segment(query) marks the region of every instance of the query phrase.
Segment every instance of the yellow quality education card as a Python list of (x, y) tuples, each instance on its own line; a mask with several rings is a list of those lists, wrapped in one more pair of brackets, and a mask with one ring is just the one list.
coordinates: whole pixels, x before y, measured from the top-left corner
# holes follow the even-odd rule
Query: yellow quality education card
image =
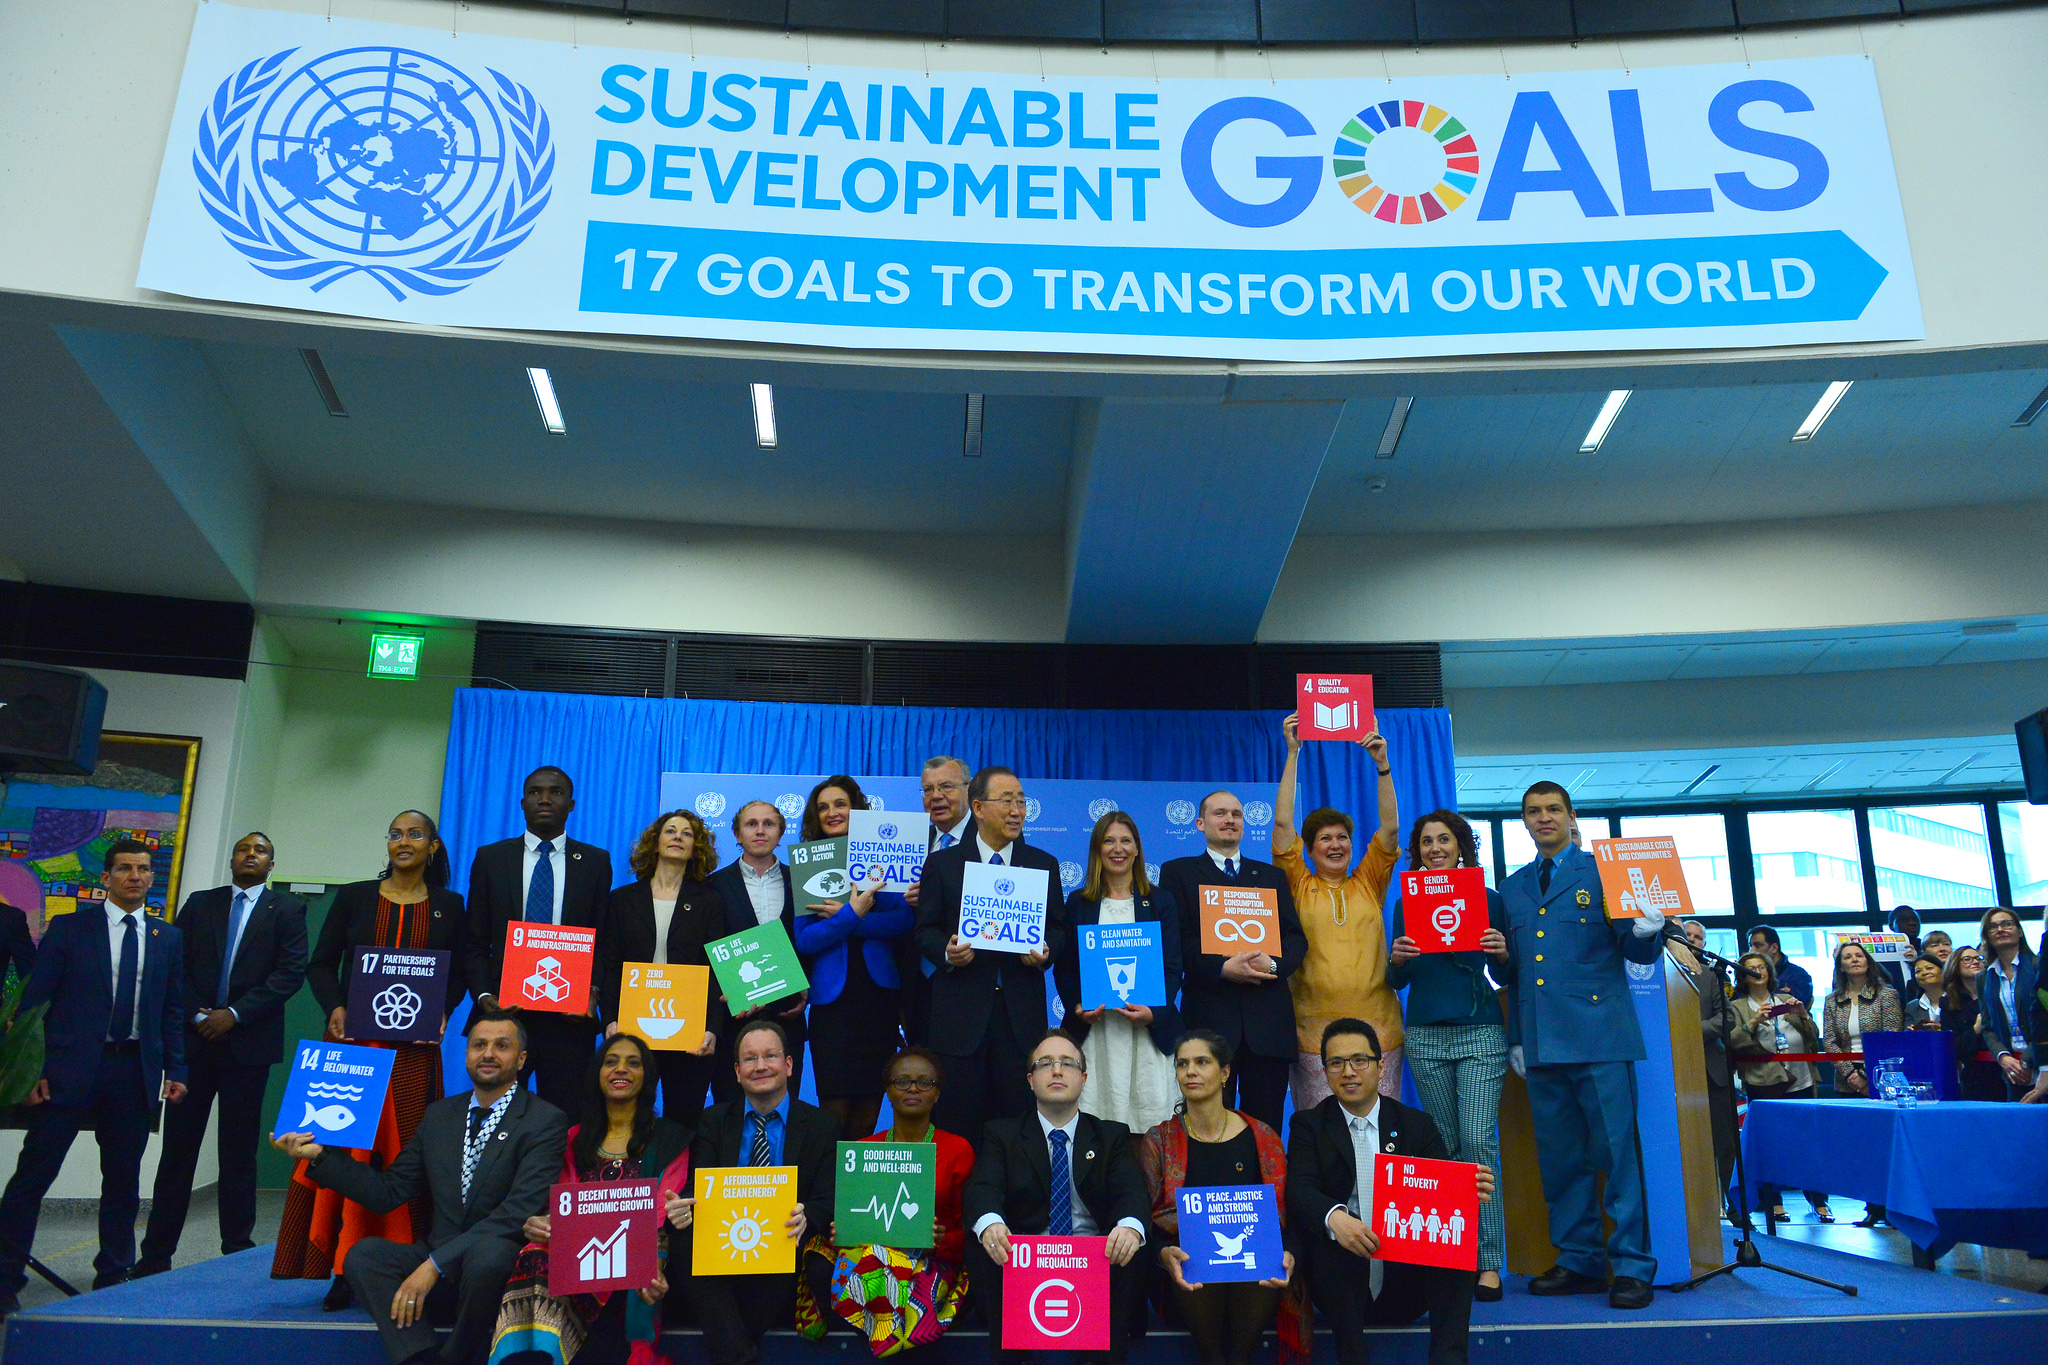
[(663, 965), (644, 963), (626, 963), (621, 965), (618, 1022), (620, 1030), (636, 1034), (657, 1051), (696, 1052), (704, 1041), (710, 968), (700, 965)]
[(789, 1273), (794, 1271), (797, 1242), (789, 1237), (785, 1224), (796, 1207), (796, 1167), (701, 1168), (696, 1174), (692, 1274), (701, 1275)]

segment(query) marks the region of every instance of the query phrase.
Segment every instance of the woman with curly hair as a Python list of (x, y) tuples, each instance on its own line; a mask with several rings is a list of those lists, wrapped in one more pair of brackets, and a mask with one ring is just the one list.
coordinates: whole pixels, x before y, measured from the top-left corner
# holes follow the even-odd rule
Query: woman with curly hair
[[(607, 1037), (620, 1031), (621, 968), (626, 962), (709, 966), (705, 944), (726, 935), (724, 900), (707, 879), (716, 867), (716, 839), (694, 811), (681, 809), (660, 814), (636, 839), (628, 861), (636, 880), (614, 889), (596, 946), (595, 979)], [(710, 994), (705, 1031), (691, 1051), (658, 1051), (655, 1062), (661, 1085), (661, 1113), (694, 1129), (703, 1108), (727, 1014), (714, 989)]]

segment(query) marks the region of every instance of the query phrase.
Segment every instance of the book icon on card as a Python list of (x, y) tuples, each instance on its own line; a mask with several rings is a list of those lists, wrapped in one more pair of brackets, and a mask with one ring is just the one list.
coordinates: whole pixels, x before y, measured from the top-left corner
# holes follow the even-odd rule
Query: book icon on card
[(1359, 708), (1357, 701), (1347, 701), (1332, 705), (1319, 702), (1312, 703), (1312, 722), (1315, 728), (1327, 731), (1340, 731), (1352, 728), (1358, 723)]

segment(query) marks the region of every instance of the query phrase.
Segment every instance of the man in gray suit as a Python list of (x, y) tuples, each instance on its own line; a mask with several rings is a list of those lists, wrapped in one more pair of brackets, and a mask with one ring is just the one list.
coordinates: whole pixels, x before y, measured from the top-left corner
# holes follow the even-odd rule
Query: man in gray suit
[[(310, 1178), (381, 1214), (411, 1200), (424, 1187), (432, 1197), (434, 1215), (426, 1241), (409, 1245), (368, 1237), (352, 1246), (344, 1270), (348, 1283), (375, 1321), (388, 1356), (399, 1365), (483, 1362), (488, 1352), (500, 1301), (523, 1239), (523, 1221), (546, 1211), (550, 1187), (562, 1164), (568, 1124), (562, 1112), (517, 1084), (526, 1053), (524, 1027), (509, 1014), (481, 1011), (469, 1018), (466, 1066), (474, 1091), (445, 1098), (426, 1109), (414, 1137), (385, 1171), (324, 1149), (309, 1133), (287, 1133), (273, 1140), (289, 1157), (308, 1160)], [(443, 1348), (427, 1318), (445, 1318), (452, 1307), (454, 1331)]]

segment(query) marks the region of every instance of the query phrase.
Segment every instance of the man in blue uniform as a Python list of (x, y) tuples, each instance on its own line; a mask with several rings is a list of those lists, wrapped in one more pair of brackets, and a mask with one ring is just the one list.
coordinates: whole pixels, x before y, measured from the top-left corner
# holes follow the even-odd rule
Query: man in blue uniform
[[(1633, 1062), (1647, 1055), (1626, 978), (1625, 962), (1654, 963), (1662, 952), (1664, 916), (1654, 910), (1637, 919), (1609, 922), (1594, 857), (1570, 843), (1575, 817), (1568, 792), (1552, 781), (1533, 784), (1523, 796), (1522, 817), (1538, 856), (1501, 887), (1507, 922), (1507, 948), (1496, 956), (1511, 988), (1510, 1062), (1527, 1081), (1552, 1240), (1560, 1262), (1530, 1282), (1530, 1293), (1552, 1295), (1607, 1292), (1613, 1308), (1643, 1308), (1652, 1301), (1656, 1263), (1650, 1254), (1646, 1193), (1637, 1135)], [(1605, 1209), (1615, 1228), (1604, 1247), (1595, 1176), (1605, 1177)]]

